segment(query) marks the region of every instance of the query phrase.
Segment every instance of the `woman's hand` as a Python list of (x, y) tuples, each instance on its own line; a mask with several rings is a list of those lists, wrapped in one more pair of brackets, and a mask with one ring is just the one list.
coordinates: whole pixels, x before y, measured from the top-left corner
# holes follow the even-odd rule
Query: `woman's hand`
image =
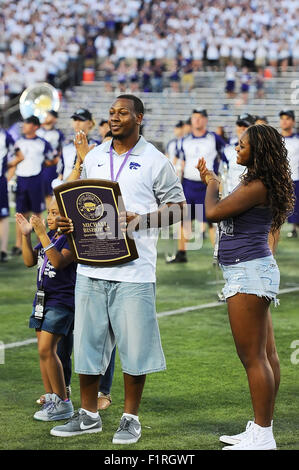
[(30, 221), (29, 221), (35, 232), (38, 237), (40, 238), (40, 236), (47, 234), (46, 229), (45, 221), (36, 215), (32, 215), (30, 218)]
[(16, 213), (15, 215), (16, 221), (23, 235), (28, 235), (32, 232), (33, 228), (29, 221), (20, 213)]
[(199, 170), (201, 179), (207, 186), (208, 182), (212, 179), (215, 180), (220, 183), (220, 179), (214, 172), (207, 169), (206, 162), (204, 158), (200, 158), (196, 167)]
[(74, 140), (74, 144), (76, 148), (77, 156), (77, 160), (81, 165), (83, 162), (85, 157), (89, 151), (93, 149), (96, 145), (97, 144), (93, 144), (89, 146), (88, 143), (87, 137), (84, 131), (80, 130), (81, 131), (77, 132)]

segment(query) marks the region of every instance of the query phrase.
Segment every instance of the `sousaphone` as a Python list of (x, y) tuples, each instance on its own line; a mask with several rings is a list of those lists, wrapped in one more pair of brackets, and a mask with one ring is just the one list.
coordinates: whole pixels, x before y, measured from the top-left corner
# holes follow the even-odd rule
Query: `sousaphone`
[(59, 108), (60, 104), (60, 99), (58, 91), (51, 85), (45, 82), (37, 83), (31, 86), (24, 90), (20, 98), (19, 104), (21, 116), (25, 119), (33, 115), (39, 118), (40, 122), (43, 122), (45, 118), (48, 111), (53, 110), (57, 112)]

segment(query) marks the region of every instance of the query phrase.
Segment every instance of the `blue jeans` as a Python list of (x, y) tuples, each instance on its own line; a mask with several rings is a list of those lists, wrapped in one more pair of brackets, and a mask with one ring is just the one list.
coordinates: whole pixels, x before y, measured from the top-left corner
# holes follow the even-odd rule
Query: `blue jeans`
[(71, 382), (72, 368), (72, 361), (73, 339), (73, 329), (70, 329), (69, 333), (65, 336), (63, 335), (58, 343), (57, 348), (57, 353), (61, 361), (63, 367), (64, 375), (66, 386), (69, 386)]
[(99, 390), (101, 392), (107, 396), (110, 392), (112, 384), (114, 372), (115, 360), (116, 347), (114, 347), (111, 357), (109, 365), (105, 373), (105, 375), (101, 375), (100, 379)]

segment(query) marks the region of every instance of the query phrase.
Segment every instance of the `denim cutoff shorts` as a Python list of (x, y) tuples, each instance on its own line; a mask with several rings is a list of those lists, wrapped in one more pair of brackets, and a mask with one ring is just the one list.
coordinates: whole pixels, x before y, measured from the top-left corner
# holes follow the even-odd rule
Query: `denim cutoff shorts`
[(155, 283), (139, 283), (110, 281), (91, 278), (77, 273), (75, 292), (74, 357), (76, 373), (88, 375), (104, 375), (109, 364), (111, 355), (115, 345), (117, 346), (123, 372), (132, 375), (141, 375), (166, 369), (165, 359), (161, 344), (160, 336), (155, 307)]
[(34, 318), (34, 313), (35, 309), (33, 307), (32, 313), (30, 317), (29, 323), (29, 327), (49, 332), (54, 334), (67, 336), (70, 330), (73, 329), (74, 319), (74, 311), (70, 308), (66, 306), (46, 306), (44, 316), (42, 320)]
[(224, 279), (226, 282), (222, 291), (225, 298), (226, 299), (233, 296), (238, 293), (254, 294), (260, 297), (264, 297), (274, 302), (275, 306), (279, 305), (279, 301), (276, 297), (279, 291), (280, 273), (276, 262), (273, 256), (269, 256), (239, 263), (234, 265), (220, 265), (222, 270)]

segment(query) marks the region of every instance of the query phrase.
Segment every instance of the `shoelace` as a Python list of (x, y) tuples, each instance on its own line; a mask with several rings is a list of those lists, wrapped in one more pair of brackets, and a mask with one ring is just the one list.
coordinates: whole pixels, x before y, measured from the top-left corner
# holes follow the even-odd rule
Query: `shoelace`
[(129, 419), (125, 417), (121, 420), (119, 428), (119, 430), (126, 431), (127, 431), (132, 434), (134, 434), (130, 428), (132, 424), (132, 419)]
[(56, 407), (56, 403), (53, 401), (51, 400), (47, 402), (43, 405), (43, 409), (47, 409), (47, 411), (51, 411)]
[(73, 414), (70, 418), (66, 423), (67, 425), (70, 421), (79, 420), (80, 415), (81, 415), (79, 411), (77, 409), (77, 411), (73, 413)]
[(247, 425), (246, 426), (246, 431), (252, 426), (253, 422), (254, 421), (248, 421)]

